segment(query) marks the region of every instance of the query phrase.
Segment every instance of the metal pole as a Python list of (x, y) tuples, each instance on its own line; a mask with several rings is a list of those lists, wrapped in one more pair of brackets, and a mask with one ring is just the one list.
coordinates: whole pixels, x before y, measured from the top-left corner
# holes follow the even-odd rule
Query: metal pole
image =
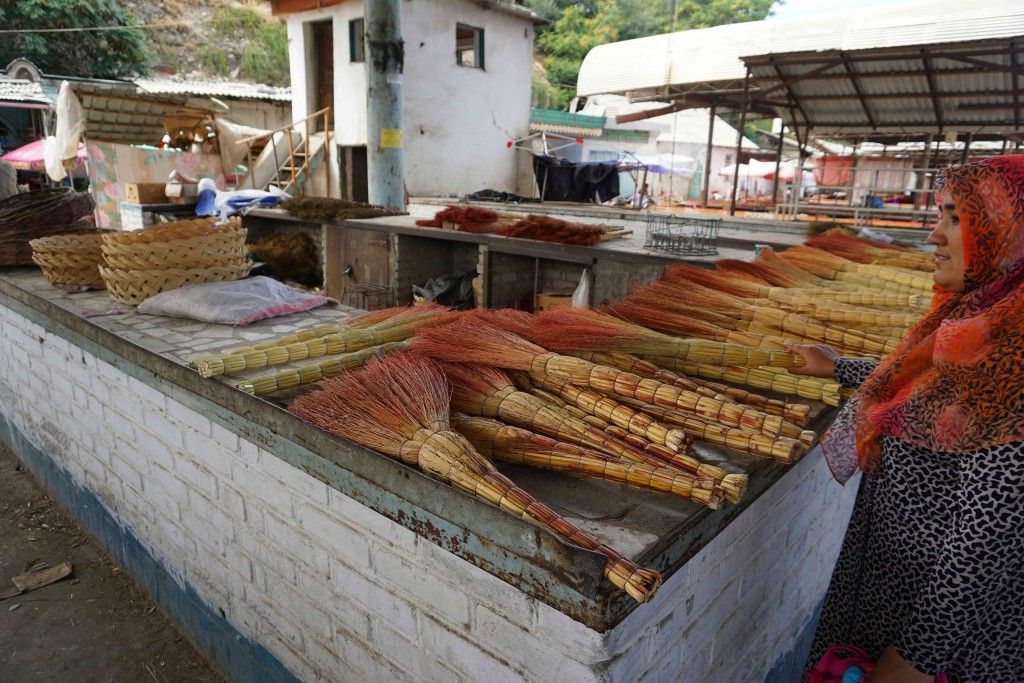
[(973, 139), (973, 133), (966, 133), (965, 136), (964, 145), (961, 158), (961, 164), (967, 163), (969, 156), (969, 152)]
[(777, 205), (778, 201), (779, 179), (779, 175), (781, 164), (783, 150), (784, 136), (784, 131), (785, 127), (784, 124), (780, 127), (779, 139), (776, 152), (775, 176), (773, 182), (772, 203), (774, 209)]
[(738, 129), (737, 142), (736, 164), (733, 182), (732, 195), (730, 203), (729, 213), (730, 217), (735, 215), (735, 211), (739, 179), (739, 167), (741, 160), (743, 133), (745, 127), (749, 96), (750, 73), (748, 69), (744, 83), (744, 91), (741, 112)]
[(703, 174), (702, 208), (708, 208), (709, 187), (713, 146), (713, 133), (714, 123), (716, 116), (716, 107), (713, 103), (709, 110), (709, 121), (708, 134), (705, 159), (705, 165)]
[(402, 76), (404, 60), (404, 45), (401, 34), (400, 13), (400, 0), (365, 0), (365, 23), (367, 54), (367, 102), (369, 203), (404, 212), (405, 204), (402, 128)]
[(931, 153), (933, 145), (933, 134), (930, 133), (926, 135), (921, 166), (916, 175), (914, 201), (914, 211), (920, 211), (925, 204), (926, 194), (925, 188), (927, 181), (927, 174), (931, 161)]

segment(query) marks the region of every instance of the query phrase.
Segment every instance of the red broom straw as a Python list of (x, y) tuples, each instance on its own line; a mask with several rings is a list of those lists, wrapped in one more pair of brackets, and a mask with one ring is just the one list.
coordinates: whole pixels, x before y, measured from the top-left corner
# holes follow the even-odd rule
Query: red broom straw
[(569, 542), (606, 556), (605, 576), (639, 602), (651, 600), (661, 583), (660, 573), (642, 568), (569, 522), (518, 487), (475, 451), (466, 439), (450, 428), (448, 386), (440, 369), (423, 359), (397, 354), (372, 362), (360, 371), (322, 382), (322, 391), (301, 397), (291, 405), (291, 411), (313, 424), (409, 464), (418, 466), (428, 474), (554, 532)]

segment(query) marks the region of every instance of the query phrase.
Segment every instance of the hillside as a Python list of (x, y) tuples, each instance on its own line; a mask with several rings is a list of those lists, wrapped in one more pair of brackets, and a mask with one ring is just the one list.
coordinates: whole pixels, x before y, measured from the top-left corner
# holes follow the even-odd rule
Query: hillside
[(198, 79), (239, 79), (279, 86), (288, 86), (287, 36), (284, 23), (271, 15), (270, 2), (254, 0), (243, 2), (228, 0), (121, 0), (121, 4), (143, 24), (167, 24), (166, 28), (146, 28), (151, 75), (176, 75)]

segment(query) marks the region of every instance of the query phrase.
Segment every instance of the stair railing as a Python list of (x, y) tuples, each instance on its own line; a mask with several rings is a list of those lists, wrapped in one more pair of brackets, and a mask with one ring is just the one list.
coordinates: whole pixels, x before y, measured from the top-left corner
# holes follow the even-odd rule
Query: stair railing
[[(333, 134), (330, 123), (331, 107), (326, 107), (300, 120), (255, 136), (239, 139), (236, 143), (247, 145), (247, 155), (250, 181), (253, 189), (265, 189), (256, 187), (255, 169), (252, 152), (254, 145), (263, 144), (271, 144), (275, 167), (274, 177), (278, 186), (285, 192), (290, 186), (297, 190), (296, 194), (303, 195), (302, 185), (297, 181), (302, 174), (310, 175), (311, 150), (311, 122), (316, 122), (322, 118), (325, 135), (324, 145), (327, 198), (331, 197), (330, 158), (330, 141)], [(281, 172), (283, 165), (279, 160), (277, 143), (274, 135), (287, 130), (288, 152), (288, 166), (291, 170), (291, 179), (282, 185)], [(301, 126), (305, 129), (303, 140), (299, 146), (304, 153), (304, 160), (300, 166), (296, 166), (296, 147), (291, 135)]]

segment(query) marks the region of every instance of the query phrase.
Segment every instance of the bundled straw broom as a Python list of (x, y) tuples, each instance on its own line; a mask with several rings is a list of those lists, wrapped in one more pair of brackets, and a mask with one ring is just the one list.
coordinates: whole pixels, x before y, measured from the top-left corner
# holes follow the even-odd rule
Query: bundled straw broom
[(810, 238), (805, 242), (806, 246), (824, 250), (847, 259), (861, 263), (872, 263), (884, 265), (894, 265), (924, 272), (935, 272), (934, 255), (887, 243), (834, 233), (828, 233)]
[(761, 457), (771, 458), (785, 464), (792, 464), (809, 450), (806, 445), (796, 440), (783, 437), (773, 438), (760, 434), (752, 434), (701, 419), (679, 411), (642, 402), (634, 399), (622, 398), (621, 402), (625, 405), (647, 414), (664, 423), (678, 427), (695, 438), (716, 445), (727, 447)]
[[(846, 272), (842, 274), (842, 278), (834, 280), (818, 277), (819, 284), (810, 286), (816, 287), (835, 288), (853, 291), (861, 290), (874, 292), (879, 291), (909, 295), (918, 295), (928, 301), (931, 297), (931, 292), (927, 291), (916, 285), (905, 285), (872, 277), (863, 273)], [(762, 251), (756, 258), (761, 262), (772, 267), (789, 273), (798, 272), (814, 277), (811, 273), (803, 269), (803, 265), (795, 263), (790, 257), (786, 258), (771, 251)]]
[[(644, 452), (606, 434), (583, 421), (531, 394), (517, 390), (511, 378), (501, 370), (484, 366), (466, 366), (447, 363), (441, 366), (452, 383), (452, 407), (466, 415), (491, 418), (563, 441), (600, 451), (610, 456), (654, 467), (672, 467), (662, 457)], [(699, 478), (679, 468), (680, 473), (692, 478), (693, 484), (687, 496), (680, 489), (676, 494), (712, 509), (718, 509), (723, 499), (723, 492), (717, 488), (713, 478)]]
[(490, 462), (477, 453), (465, 438), (450, 428), (448, 388), (442, 373), (426, 360), (397, 354), (373, 361), (361, 370), (326, 381), (321, 392), (300, 398), (291, 407), (292, 412), (315, 425), (421, 469), (428, 474), (531, 522), (550, 530), (571, 543), (606, 556), (605, 577), (640, 603), (650, 601), (662, 582), (658, 572), (642, 568), (552, 511), (498, 472)]
[(662, 356), (673, 356), (693, 362), (750, 367), (770, 366), (777, 367), (794, 367), (804, 364), (801, 357), (788, 352), (767, 350), (732, 344), (693, 339), (685, 340), (663, 334), (621, 319), (590, 310), (578, 309), (563, 309), (538, 314), (533, 331), (533, 338), (539, 345), (558, 352), (593, 351), (643, 353)]
[(348, 353), (383, 344), (408, 339), (421, 329), (449, 322), (455, 314), (440, 306), (418, 307), (391, 309), (391, 316), (365, 328), (348, 328), (322, 337), (283, 346), (252, 350), (244, 353), (218, 355), (192, 361), (189, 365), (205, 377), (230, 374), (328, 355)]
[(577, 358), (552, 353), (515, 335), (496, 328), (474, 324), (470, 321), (459, 321), (443, 327), (420, 331), (411, 347), (433, 357), (455, 363), (466, 362), (518, 370), (541, 375), (552, 374), (565, 377), (572, 383), (607, 393), (626, 396), (687, 411), (727, 425), (776, 436), (782, 428), (782, 418), (729, 403), (724, 403), (681, 389)]
[(312, 383), (335, 376), (343, 372), (359, 368), (371, 359), (400, 350), (408, 346), (409, 340), (398, 342), (393, 342), (334, 357), (316, 364), (292, 369), (287, 369), (273, 374), (261, 376), (235, 384), (238, 389), (257, 396), (263, 396)]
[(573, 354), (596, 363), (621, 369), (637, 375), (681, 387), (724, 402), (730, 401), (749, 406), (760, 411), (779, 416), (799, 426), (804, 426), (809, 418), (810, 405), (795, 403), (789, 403), (737, 388), (696, 378), (689, 378), (678, 375), (639, 358), (631, 354), (617, 353), (578, 352)]
[(808, 271), (831, 280), (854, 280), (846, 276), (851, 273), (865, 275), (901, 285), (917, 288), (924, 292), (932, 291), (933, 280), (914, 271), (871, 264), (857, 263), (823, 250), (807, 246), (794, 246), (782, 253), (782, 258)]
[[(684, 338), (699, 338), (713, 341), (733, 343), (756, 348), (784, 350), (788, 344), (785, 339), (772, 335), (758, 335), (730, 330), (694, 317), (689, 307), (665, 300), (658, 296), (647, 297), (641, 288), (637, 288), (634, 294), (625, 298), (621, 303), (604, 307), (602, 310), (645, 327)], [(721, 323), (727, 325), (736, 324), (727, 316), (721, 316)]]
[[(548, 469), (623, 483), (635, 488), (673, 494), (687, 499), (693, 483), (693, 479), (670, 468), (657, 468), (612, 457), (600, 452), (566, 443), (488, 418), (468, 416), (457, 413), (452, 416), (452, 426), (467, 438), (482, 455), (495, 460), (537, 468)], [(718, 482), (729, 502), (739, 502), (747, 487), (749, 478), (744, 474), (730, 474), (715, 466), (702, 464), (703, 471)]]
[(839, 406), (841, 397), (838, 383), (814, 377), (793, 375), (788, 373), (775, 374), (768, 368), (751, 369), (686, 363), (673, 358), (646, 357), (645, 360), (670, 370), (693, 376), (745, 385), (789, 395), (796, 395), (807, 399), (818, 400), (833, 406)]

